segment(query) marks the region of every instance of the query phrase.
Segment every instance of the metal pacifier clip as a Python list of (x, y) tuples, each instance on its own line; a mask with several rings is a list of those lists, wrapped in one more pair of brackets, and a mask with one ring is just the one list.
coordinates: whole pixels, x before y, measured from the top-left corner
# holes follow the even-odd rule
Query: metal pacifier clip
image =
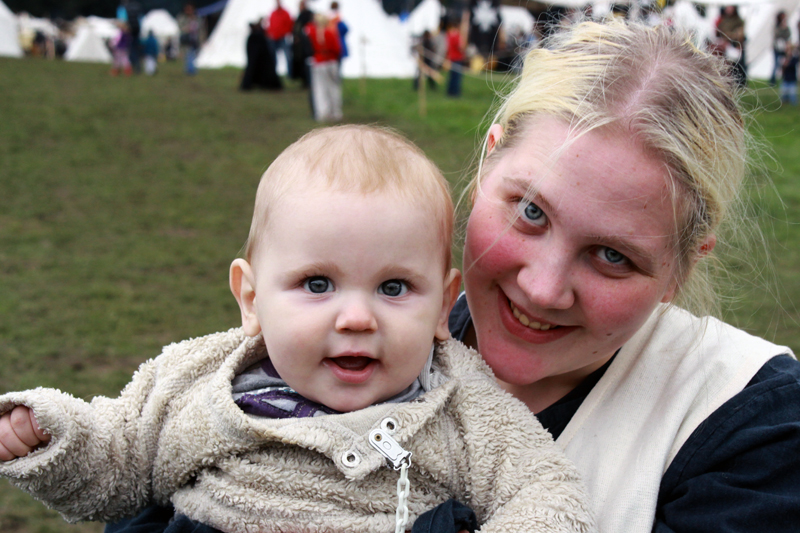
[(404, 533), (408, 518), (407, 500), (409, 493), (410, 485), (407, 471), (411, 464), (411, 452), (404, 450), (392, 436), (397, 427), (397, 422), (391, 418), (386, 418), (381, 423), (381, 428), (371, 431), (369, 435), (369, 444), (388, 459), (394, 469), (401, 471), (397, 484), (398, 505), (396, 511), (396, 522), (395, 533)]

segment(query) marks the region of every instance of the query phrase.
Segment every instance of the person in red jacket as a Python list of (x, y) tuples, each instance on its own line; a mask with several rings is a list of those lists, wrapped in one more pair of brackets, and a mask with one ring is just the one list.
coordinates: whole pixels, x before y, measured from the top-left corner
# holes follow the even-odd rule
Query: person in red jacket
[(327, 16), (320, 14), (315, 14), (313, 22), (306, 26), (306, 31), (313, 49), (311, 76), (312, 109), (315, 120), (322, 122), (327, 121), (339, 121), (342, 117), (342, 103), (341, 82), (338, 68), (342, 50), (340, 38), (336, 27)]
[(291, 78), (292, 72), (292, 61), (291, 44), (290, 40), (294, 22), (291, 16), (282, 6), (280, 0), (276, 0), (277, 8), (269, 15), (269, 22), (267, 34), (272, 44), (273, 53), (275, 54), (275, 62), (277, 66), (277, 53), (282, 50), (287, 67), (287, 73)]
[(447, 95), (453, 97), (459, 97), (461, 93), (462, 77), (462, 73), (465, 63), (465, 36), (458, 22), (451, 20), (448, 24), (446, 36), (447, 48), (446, 57), (450, 65), (449, 76), (447, 90)]

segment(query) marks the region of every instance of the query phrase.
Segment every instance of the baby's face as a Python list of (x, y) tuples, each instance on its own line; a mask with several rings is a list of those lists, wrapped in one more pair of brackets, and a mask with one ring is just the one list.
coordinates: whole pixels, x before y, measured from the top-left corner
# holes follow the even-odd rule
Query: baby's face
[(269, 214), (269, 223), (253, 259), (256, 313), (270, 358), (281, 377), (301, 395), (338, 411), (353, 411), (387, 399), (408, 387), (422, 370), (436, 335), (446, 339), (451, 274), (444, 275), (444, 252), (435, 218), (422, 208), (388, 193), (359, 194), (309, 186), (306, 192), (287, 195)]

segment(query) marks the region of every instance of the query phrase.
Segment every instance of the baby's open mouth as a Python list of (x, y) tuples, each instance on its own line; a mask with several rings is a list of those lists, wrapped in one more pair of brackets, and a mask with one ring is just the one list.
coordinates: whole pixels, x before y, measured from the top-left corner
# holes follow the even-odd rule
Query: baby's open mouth
[(336, 365), (345, 370), (352, 371), (360, 371), (365, 369), (373, 360), (371, 358), (363, 356), (340, 356), (341, 357), (330, 358)]
[(552, 329), (558, 328), (561, 326), (548, 324), (543, 324), (539, 322), (531, 320), (516, 307), (509, 299), (509, 303), (512, 310), (513, 314), (521, 324), (531, 329), (535, 330), (546, 331)]

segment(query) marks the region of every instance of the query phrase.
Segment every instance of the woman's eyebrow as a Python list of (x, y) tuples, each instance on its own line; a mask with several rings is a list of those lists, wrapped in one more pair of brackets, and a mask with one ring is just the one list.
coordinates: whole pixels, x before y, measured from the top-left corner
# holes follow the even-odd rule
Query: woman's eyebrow
[(519, 178), (510, 177), (506, 177), (502, 179), (507, 185), (516, 189), (527, 199), (536, 203), (545, 210), (550, 217), (557, 218), (557, 210), (536, 188), (532, 187), (531, 181)]

